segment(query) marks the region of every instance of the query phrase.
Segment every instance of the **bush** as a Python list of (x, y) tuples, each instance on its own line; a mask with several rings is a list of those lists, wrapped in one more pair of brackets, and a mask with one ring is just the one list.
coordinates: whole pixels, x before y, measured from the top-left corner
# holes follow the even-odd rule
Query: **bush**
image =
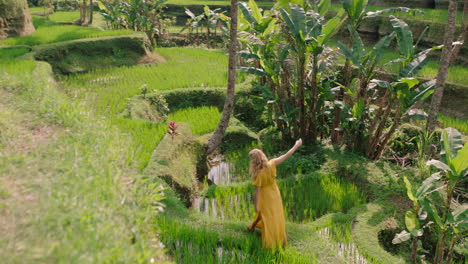
[(269, 123), (263, 118), (263, 114), (265, 106), (265, 101), (262, 99), (258, 99), (257, 94), (259, 92), (254, 92), (250, 90), (244, 90), (237, 93), (235, 97), (235, 104), (234, 113), (235, 117), (241, 121), (246, 123), (250, 127), (258, 131), (264, 128), (268, 127)]
[[(221, 112), (224, 104), (225, 96), (225, 88), (201, 88), (194, 88), (188, 89), (186, 88), (167, 90), (159, 92), (158, 93), (164, 96), (165, 100), (166, 100), (170, 110), (173, 111), (180, 109), (191, 107), (213, 106), (217, 107)], [(148, 95), (148, 99), (149, 98), (154, 95)]]

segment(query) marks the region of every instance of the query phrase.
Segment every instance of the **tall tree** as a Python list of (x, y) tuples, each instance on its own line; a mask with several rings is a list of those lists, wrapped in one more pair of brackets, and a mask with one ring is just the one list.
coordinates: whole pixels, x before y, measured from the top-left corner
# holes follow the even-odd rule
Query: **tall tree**
[(208, 141), (207, 146), (207, 154), (213, 153), (215, 149), (219, 146), (221, 142), (228, 125), (231, 113), (232, 113), (234, 105), (235, 86), (236, 78), (236, 63), (237, 41), (238, 8), (238, 0), (231, 0), (231, 19), (230, 36), (229, 51), (228, 74), (228, 78), (226, 98), (225, 101), (221, 118), (215, 131)]
[(434, 94), (433, 93), (426, 129), (430, 132), (434, 131), (443, 94), (448, 70), (450, 63), (450, 59), (452, 51), (452, 43), (454, 36), (456, 21), (457, 10), (458, 0), (449, 0), (448, 13), (448, 22), (446, 26), (444, 37), (443, 47), (441, 56), (439, 64), (439, 70), (436, 77), (436, 84)]

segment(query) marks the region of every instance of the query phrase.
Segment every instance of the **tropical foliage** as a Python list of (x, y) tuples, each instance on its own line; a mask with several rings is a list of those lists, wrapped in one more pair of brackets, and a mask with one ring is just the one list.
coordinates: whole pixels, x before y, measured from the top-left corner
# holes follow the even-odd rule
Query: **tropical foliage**
[(98, 2), (100, 11), (108, 26), (113, 29), (130, 29), (136, 31), (140, 31), (145, 33), (153, 46), (156, 44), (156, 36), (162, 33), (162, 26), (163, 24), (161, 15), (162, 9), (166, 0), (151, 0), (147, 1), (143, 0), (129, 0), (127, 1)]
[(405, 178), (408, 196), (413, 202), (413, 210), (406, 212), (405, 218), (406, 230), (396, 235), (392, 243), (401, 243), (413, 237), (411, 249), (412, 260), (417, 263), (423, 259), (422, 253), (428, 253), (422, 247), (420, 242), (418, 242), (418, 238), (424, 235), (424, 229), (433, 223), (438, 233), (438, 238), (435, 255), (433, 263), (450, 263), (455, 245), (465, 237), (468, 225), (468, 206), (462, 201), (460, 197), (466, 197), (466, 190), (462, 187), (468, 176), (468, 145), (463, 146), (460, 133), (456, 129), (448, 128), (443, 131), (441, 138), (442, 150), (440, 153), (441, 160), (429, 160), (426, 165), (437, 168), (439, 171), (433, 174), (422, 183), (415, 192), (410, 182)]
[[(343, 7), (333, 18), (325, 20), (324, 16), (330, 4), (328, 0), (324, 0), (315, 4), (299, 1), (295, 4), (288, 4), (280, 2), (271, 9), (262, 13), (253, 1), (241, 4), (241, 42), (244, 48), (239, 54), (244, 65), (240, 70), (260, 76), (255, 80), (254, 86), (259, 92), (260, 97), (264, 98), (271, 123), (280, 130), (285, 138), (290, 139), (301, 137), (312, 142), (319, 138), (326, 138), (332, 136), (333, 142), (346, 145), (349, 149), (364, 153), (373, 160), (379, 158), (389, 140), (399, 125), (402, 118), (415, 103), (428, 97), (432, 92), (434, 81), (421, 83), (413, 77), (426, 63), (429, 52), (440, 47), (417, 52), (411, 31), (405, 22), (393, 16), (389, 16), (394, 32), (381, 38), (370, 50), (365, 47), (357, 29), (363, 19), (390, 12), (402, 11), (409, 12), (408, 8), (392, 8), (374, 12), (366, 12), (367, 1), (361, 0), (344, 1)], [(347, 18), (350, 44), (338, 42), (341, 54), (328, 46), (329, 40), (340, 27)], [(397, 78), (392, 82), (375, 80), (377, 69), (398, 64)], [(382, 61), (384, 52), (395, 39), (400, 53), (399, 58), (386, 62)], [(346, 60), (341, 77), (335, 73), (340, 71), (335, 61), (339, 55), (344, 56)], [(352, 66), (357, 67), (357, 73), (352, 74)]]

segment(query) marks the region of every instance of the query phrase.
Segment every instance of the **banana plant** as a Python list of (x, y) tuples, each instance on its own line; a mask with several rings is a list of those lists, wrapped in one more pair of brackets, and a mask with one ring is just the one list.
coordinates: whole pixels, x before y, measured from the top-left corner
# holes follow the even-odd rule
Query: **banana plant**
[[(396, 235), (392, 242), (395, 244), (400, 243), (413, 238), (411, 249), (412, 260), (416, 263), (420, 261), (415, 254), (418, 247), (418, 238), (424, 234), (424, 228), (433, 222), (440, 233), (435, 256), (433, 263), (442, 263), (444, 259), (444, 251), (448, 252), (445, 258), (445, 263), (450, 263), (453, 250), (457, 240), (465, 236), (468, 229), (468, 205), (459, 203), (454, 199), (454, 195), (458, 188), (466, 179), (468, 175), (468, 145), (463, 146), (461, 135), (456, 129), (450, 128), (446, 128), (443, 132), (441, 138), (442, 149), (440, 154), (441, 160), (431, 160), (427, 162), (427, 166), (433, 166), (439, 170), (424, 181), (415, 193), (410, 183), (406, 177), (404, 179), (406, 185), (408, 197), (413, 201), (413, 210), (405, 213), (405, 224), (407, 229)], [(440, 196), (444, 198), (444, 204), (440, 205), (437, 201), (431, 198), (431, 194), (436, 192), (440, 193)], [(433, 221), (427, 222), (428, 218)], [(460, 191), (465, 192), (461, 188)]]
[[(319, 98), (321, 93), (320, 76), (319, 60), (321, 55), (325, 48), (327, 43), (336, 32), (344, 20), (344, 11), (340, 11), (336, 16), (325, 23), (324, 18), (319, 12), (326, 12), (325, 4), (321, 5), (322, 0), (314, 11), (314, 9), (305, 10), (302, 6), (290, 4), (288, 8), (280, 8), (281, 17), (287, 30), (287, 37), (295, 62), (296, 81), (292, 84), (297, 93), (297, 104), (300, 109), (300, 129), (299, 136), (303, 138), (315, 140), (317, 135), (318, 127), (318, 122), (317, 118), (322, 106), (318, 103), (325, 101)], [(306, 96), (306, 85), (310, 87), (310, 93)], [(306, 110), (306, 105), (309, 106)]]
[(458, 191), (462, 195), (466, 195), (466, 190), (462, 188), (458, 189), (462, 183), (466, 181), (468, 174), (468, 144), (463, 145), (460, 132), (453, 128), (446, 128), (443, 132), (441, 138), (442, 149), (440, 155), (442, 160), (431, 160), (427, 162), (427, 166), (432, 166), (440, 170), (430, 177), (439, 177), (438, 181), (441, 186), (437, 189), (444, 198), (444, 204), (438, 211), (434, 205), (436, 203), (428, 199), (422, 201), (423, 208), (428, 211), (429, 215), (434, 221), (440, 233), (437, 245), (434, 263), (441, 263), (444, 259), (444, 254), (447, 248), (447, 255), (445, 258), (446, 263), (450, 263), (454, 247), (457, 241), (462, 237), (466, 237), (466, 233), (468, 229), (468, 205), (465, 203), (460, 204), (455, 199), (455, 195)]

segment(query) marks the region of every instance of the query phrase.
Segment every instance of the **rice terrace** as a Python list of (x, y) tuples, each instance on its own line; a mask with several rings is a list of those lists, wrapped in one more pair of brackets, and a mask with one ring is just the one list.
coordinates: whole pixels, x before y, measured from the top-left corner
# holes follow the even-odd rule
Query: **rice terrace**
[(424, 263), (439, 264), (468, 263), (468, 0), (119, 0), (0, 0), (0, 263), (330, 263), (368, 264)]

